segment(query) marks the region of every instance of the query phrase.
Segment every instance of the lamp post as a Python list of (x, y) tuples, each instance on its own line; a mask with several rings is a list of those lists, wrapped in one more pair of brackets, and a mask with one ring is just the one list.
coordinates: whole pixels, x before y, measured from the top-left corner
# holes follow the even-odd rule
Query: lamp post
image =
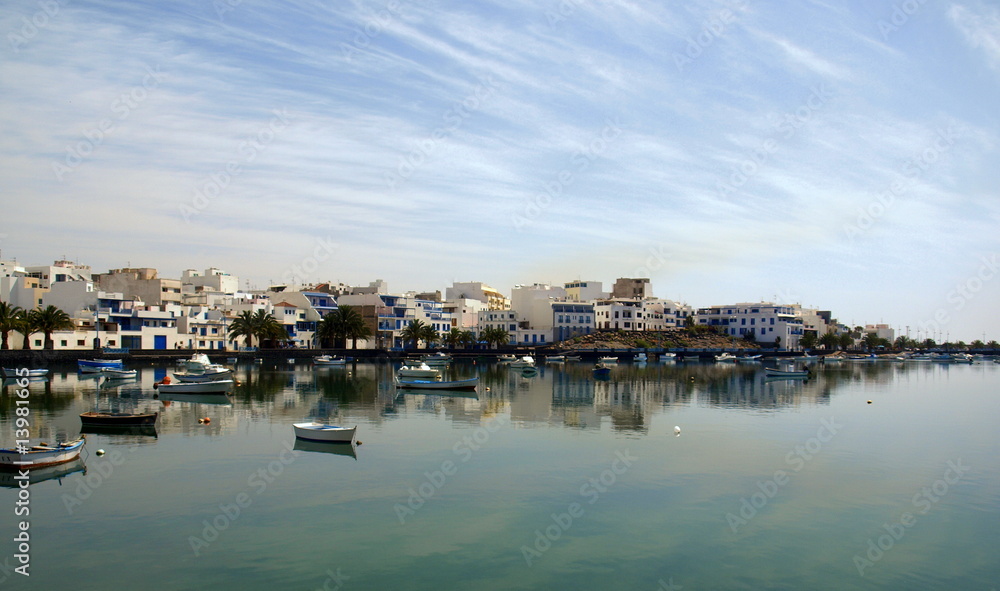
[(94, 316), (95, 322), (95, 330), (94, 349), (96, 350), (100, 349), (100, 340), (99, 333), (100, 329), (99, 322), (99, 314), (98, 310), (99, 306), (95, 306)]

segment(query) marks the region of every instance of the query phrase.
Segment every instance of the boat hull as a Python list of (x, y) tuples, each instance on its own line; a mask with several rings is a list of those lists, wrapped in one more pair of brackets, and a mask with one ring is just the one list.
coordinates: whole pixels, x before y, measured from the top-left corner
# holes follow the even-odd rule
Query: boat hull
[(226, 368), (225, 370), (200, 373), (175, 373), (174, 378), (183, 383), (198, 383), (215, 381), (232, 378), (232, 370)]
[(402, 380), (397, 378), (396, 385), (399, 388), (411, 388), (433, 390), (452, 390), (473, 389), (478, 385), (479, 378), (477, 377), (464, 380), (448, 381), (439, 381), (412, 379)]
[(78, 360), (78, 371), (85, 373), (99, 373), (103, 368), (123, 370), (123, 360)]
[(32, 446), (25, 454), (10, 448), (0, 450), (0, 469), (9, 470), (28, 470), (66, 463), (78, 458), (86, 440), (82, 437), (74, 441), (58, 444), (54, 446)]
[(160, 392), (168, 394), (185, 394), (208, 393), (224, 393), (232, 389), (234, 382), (228, 378), (227, 380), (218, 380), (206, 382), (184, 382), (176, 384), (159, 384), (157, 387)]
[(356, 434), (357, 427), (349, 428), (323, 424), (319, 423), (301, 423), (293, 425), (296, 438), (312, 441), (330, 443), (349, 443), (353, 441)]
[(82, 425), (115, 426), (144, 425), (150, 425), (155, 424), (159, 413), (139, 413), (135, 414), (127, 413), (111, 413), (87, 412), (80, 415)]

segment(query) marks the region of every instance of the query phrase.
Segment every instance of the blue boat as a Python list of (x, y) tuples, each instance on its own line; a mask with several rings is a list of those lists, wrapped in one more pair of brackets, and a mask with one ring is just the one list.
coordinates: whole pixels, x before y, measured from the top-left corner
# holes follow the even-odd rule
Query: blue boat
[(397, 377), (396, 382), (397, 388), (413, 388), (420, 389), (451, 390), (474, 389), (478, 383), (479, 379), (478, 377), (467, 379), (450, 381), (432, 380), (410, 379), (401, 379)]
[(99, 373), (103, 368), (123, 370), (123, 361), (119, 359), (82, 359), (78, 361), (78, 368), (80, 372), (87, 373)]
[(610, 376), (611, 371), (611, 367), (603, 363), (597, 363), (593, 369), (593, 373), (595, 377), (601, 377), (601, 378)]

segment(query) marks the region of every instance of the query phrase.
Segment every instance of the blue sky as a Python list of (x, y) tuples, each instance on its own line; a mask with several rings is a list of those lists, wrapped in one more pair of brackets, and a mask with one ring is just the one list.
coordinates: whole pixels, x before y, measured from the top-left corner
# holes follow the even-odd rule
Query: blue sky
[(513, 284), (649, 276), (656, 294), (699, 306), (766, 299), (830, 309), (842, 322), (921, 326), (954, 339), (1000, 338), (999, 184), (1000, 10), (996, 2), (823, 2), (696, 1), (670, 4), (615, 1), (460, 3), (394, 0), (371, 2), (116, 2), (18, 1), (5, 3), (0, 77), (2, 257), (43, 265), (64, 255), (100, 270), (128, 265), (157, 267), (167, 277), (187, 268), (222, 267), (260, 287), (292, 278), (363, 283), (383, 277), (393, 291), (445, 289), (452, 281), (484, 281), (507, 292)]

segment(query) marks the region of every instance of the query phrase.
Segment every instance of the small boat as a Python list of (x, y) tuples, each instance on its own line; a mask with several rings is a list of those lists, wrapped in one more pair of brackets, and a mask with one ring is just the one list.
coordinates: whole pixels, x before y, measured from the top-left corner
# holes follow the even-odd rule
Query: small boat
[(346, 358), (340, 357), (333, 357), (329, 355), (321, 355), (313, 358), (313, 362), (314, 366), (342, 366), (346, 365)]
[(723, 353), (715, 356), (715, 361), (725, 363), (734, 363), (737, 361), (737, 357), (735, 355), (728, 353)]
[(81, 424), (86, 425), (119, 426), (138, 425), (150, 425), (155, 424), (158, 416), (158, 412), (148, 413), (126, 413), (104, 412), (87, 412), (80, 414)]
[(532, 356), (528, 355), (509, 363), (510, 367), (515, 369), (535, 366), (535, 362)]
[(401, 367), (397, 371), (397, 377), (412, 378), (437, 379), (441, 377), (441, 371), (431, 367), (425, 363), (421, 363), (418, 365), (413, 365), (409, 366), (405, 365)]
[(424, 355), (420, 360), (427, 365), (436, 366), (448, 365), (453, 360), (451, 355), (440, 352), (439, 353)]
[(611, 366), (600, 362), (595, 365), (593, 369), (593, 373), (595, 377), (606, 377), (610, 375), (611, 371)]
[(177, 393), (181, 394), (192, 393), (223, 393), (233, 389), (234, 381), (230, 379), (224, 379), (202, 382), (183, 382), (174, 384), (167, 381), (154, 383), (154, 388), (164, 393)]
[(475, 388), (479, 381), (478, 377), (461, 380), (441, 381), (414, 379), (409, 379), (403, 380), (396, 377), (395, 384), (397, 388), (409, 388), (443, 390), (453, 389), (458, 390)]
[(213, 381), (225, 379), (230, 379), (232, 376), (232, 369), (222, 367), (221, 369), (213, 369), (202, 372), (190, 372), (174, 373), (174, 378), (181, 382), (187, 383)]
[(184, 365), (189, 372), (203, 372), (212, 364), (208, 356), (202, 353), (195, 353), (191, 358), (184, 361)]
[(118, 369), (123, 369), (123, 361), (119, 359), (108, 359), (104, 360), (100, 359), (82, 359), (78, 361), (78, 370), (83, 373), (99, 373), (103, 368)]
[(807, 370), (783, 370), (772, 368), (764, 368), (765, 376), (768, 377), (776, 377), (799, 378), (807, 378), (811, 376), (811, 371)]
[(546, 356), (545, 359), (546, 362), (550, 362), (557, 363), (566, 361), (566, 356), (561, 354), (557, 354), (559, 355), (554, 355)]
[(608, 356), (604, 357), (600, 357), (597, 364), (602, 364), (609, 367), (618, 365), (618, 357), (614, 356)]
[(129, 370), (110, 368), (103, 368), (99, 371), (108, 379), (133, 379), (137, 377), (138, 373), (136, 369)]
[(502, 354), (497, 357), (497, 361), (501, 363), (508, 363), (516, 361), (517, 357), (514, 355), (506, 354)]
[(0, 469), (11, 470), (21, 470), (39, 468), (56, 465), (72, 461), (78, 458), (85, 443), (85, 438), (82, 434), (78, 439), (72, 441), (58, 443), (51, 445), (44, 443), (27, 448), (12, 448), (0, 449)]
[(634, 362), (643, 363), (647, 362), (648, 360), (647, 354), (645, 352), (641, 352), (641, 353), (636, 354), (633, 359)]
[(565, 361), (570, 362), (581, 361), (581, 356), (577, 355), (565, 355)]
[(293, 424), (295, 435), (298, 438), (314, 441), (329, 442), (341, 442), (348, 443), (353, 441), (356, 433), (357, 426), (350, 428), (343, 427), (314, 422)]
[(672, 352), (664, 352), (659, 355), (659, 361), (662, 362), (676, 361), (677, 357), (677, 354)]
[(2, 378), (17, 378), (21, 377), (36, 378), (48, 376), (50, 370), (48, 369), (11, 368), (2, 368)]

